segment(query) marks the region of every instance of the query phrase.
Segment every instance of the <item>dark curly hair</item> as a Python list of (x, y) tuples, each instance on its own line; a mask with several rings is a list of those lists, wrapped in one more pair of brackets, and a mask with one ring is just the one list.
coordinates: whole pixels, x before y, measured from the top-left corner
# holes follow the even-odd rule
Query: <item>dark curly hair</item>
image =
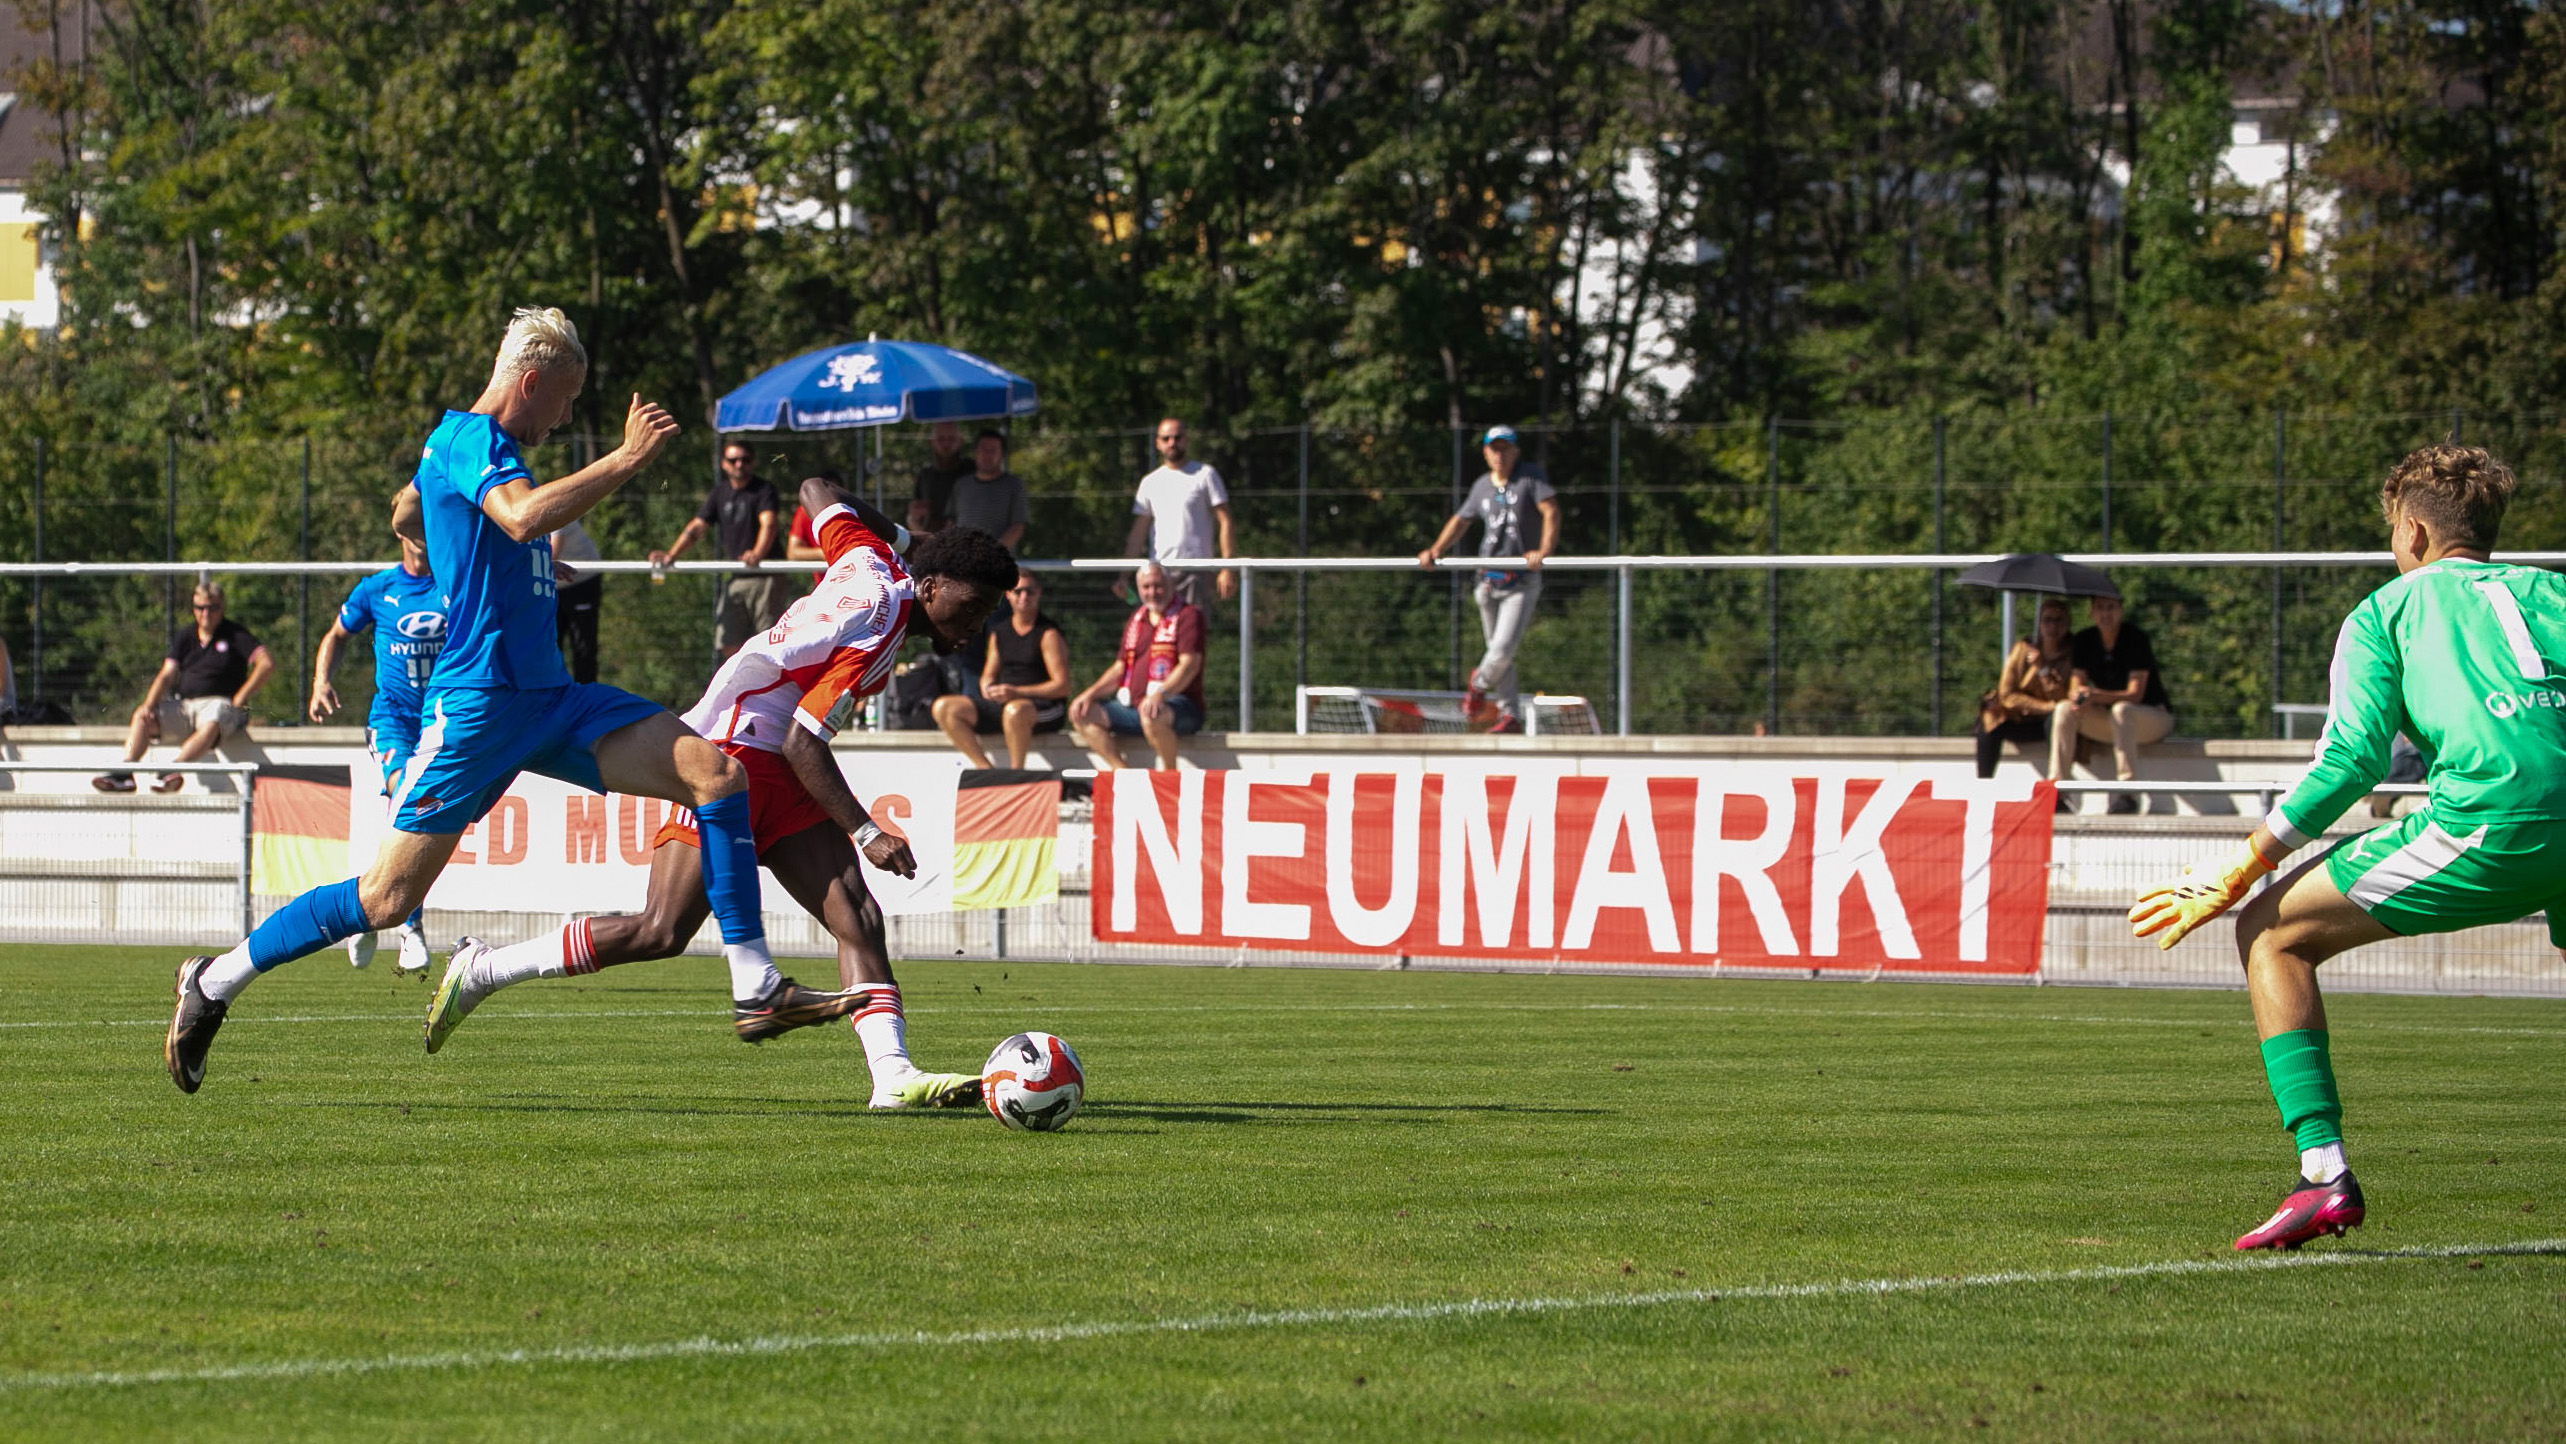
[(2504, 515), (2518, 487), (2512, 469), (2484, 449), (2451, 443), (2419, 448), (2400, 461), (2382, 485), (2381, 510), (2392, 526), (2401, 512), (2422, 521), (2442, 544), (2490, 549), (2495, 545)]
[(915, 576), (942, 576), (969, 583), (991, 597), (1001, 596), (1016, 584), (1019, 568), (1006, 548), (993, 536), (978, 529), (955, 525), (929, 534), (915, 543), (909, 558), (910, 569)]

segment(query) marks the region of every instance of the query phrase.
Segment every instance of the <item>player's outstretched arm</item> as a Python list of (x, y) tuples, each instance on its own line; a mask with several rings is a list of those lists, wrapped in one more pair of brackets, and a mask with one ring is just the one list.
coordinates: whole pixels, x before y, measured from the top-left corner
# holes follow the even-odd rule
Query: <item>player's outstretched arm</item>
[(2260, 825), (2236, 851), (2220, 859), (2192, 865), (2174, 883), (2144, 892), (2127, 914), (2135, 937), (2158, 936), (2160, 950), (2171, 948), (2201, 926), (2242, 900), (2258, 880), (2277, 869), (2291, 849)]
[(529, 543), (583, 517), (593, 507), (648, 465), (680, 431), (677, 422), (661, 407), (644, 401), (635, 393), (628, 411), (624, 441), (617, 449), (570, 476), (540, 487), (527, 480), (513, 480), (490, 489), (481, 501), (484, 513), (516, 542)]
[(314, 669), (306, 716), (315, 724), (322, 723), (339, 710), (341, 703), (335, 690), (333, 678), (345, 643), (353, 636), (344, 625), (335, 620), (315, 651)]
[(896, 545), (903, 531), (891, 518), (852, 492), (823, 478), (814, 476), (803, 480), (799, 490), (799, 502), (815, 520), (831, 506), (844, 505), (853, 513), (858, 523), (886, 542)]
[(873, 826), (866, 810), (853, 795), (830, 750), (827, 741), (805, 727), (795, 726), (788, 731), (781, 753), (799, 781), (836, 824), (855, 838), (865, 857), (877, 867), (905, 878), (915, 876), (916, 863), (906, 842)]

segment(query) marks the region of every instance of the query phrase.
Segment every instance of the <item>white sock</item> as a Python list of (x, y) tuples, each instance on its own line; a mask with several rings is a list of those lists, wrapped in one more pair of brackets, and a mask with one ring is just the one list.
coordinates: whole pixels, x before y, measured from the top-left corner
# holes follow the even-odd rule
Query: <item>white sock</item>
[(750, 943), (725, 943), (724, 955), (730, 971), (732, 991), (736, 1002), (752, 1002), (767, 995), (783, 981), (763, 940)]
[(2344, 1147), (2341, 1140), (2300, 1151), (2302, 1179), (2320, 1183), (2330, 1183), (2348, 1170)]
[(563, 938), (567, 928), (557, 928), (528, 941), (487, 951), (472, 965), (475, 979), (491, 992), (529, 979), (567, 976)]
[(867, 1063), (877, 1084), (900, 1079), (917, 1070), (908, 1055), (905, 1042), (905, 1022), (897, 986), (865, 988), (871, 997), (865, 1007), (850, 1018), (852, 1030), (865, 1051)]
[(248, 943), (244, 941), (214, 960), (200, 975), (199, 986), (208, 997), (216, 1001), (227, 1003), (239, 995), (259, 974), (251, 962)]

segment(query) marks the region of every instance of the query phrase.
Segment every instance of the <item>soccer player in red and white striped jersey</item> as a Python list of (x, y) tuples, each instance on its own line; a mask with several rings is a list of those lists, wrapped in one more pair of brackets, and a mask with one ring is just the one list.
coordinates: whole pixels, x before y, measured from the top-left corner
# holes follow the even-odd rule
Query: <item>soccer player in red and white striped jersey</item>
[[(872, 694), (886, 684), (907, 631), (921, 619), (949, 642), (972, 641), (1017, 577), (1014, 562), (993, 537), (952, 527), (921, 540), (905, 566), (899, 553), (907, 533), (832, 482), (813, 477), (801, 489), (828, 564), (816, 587), (725, 663), (685, 721), (740, 762), (748, 773), (750, 818), (759, 860), (839, 940), (840, 994), (797, 993), (784, 1008), (734, 1014), (738, 1035), (752, 1043), (807, 1024), (850, 1015), (873, 1076), (874, 1107), (965, 1106), (978, 1102), (976, 1075), (923, 1073), (908, 1057), (898, 987), (890, 968), (881, 913), (865, 885), (856, 853), (903, 877), (915, 871), (906, 841), (875, 826), (849, 789), (828, 747), (841, 704)], [(454, 1023), (493, 991), (530, 978), (575, 975), (681, 952), (708, 915), (693, 820), (680, 808), (657, 836), (648, 901), (641, 915), (581, 919), (527, 943), (482, 951), (471, 963)]]

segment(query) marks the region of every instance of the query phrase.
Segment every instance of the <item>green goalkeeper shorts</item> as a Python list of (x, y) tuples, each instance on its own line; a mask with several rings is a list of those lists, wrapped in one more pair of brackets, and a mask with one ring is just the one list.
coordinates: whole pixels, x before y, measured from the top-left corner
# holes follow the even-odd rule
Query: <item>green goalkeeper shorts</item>
[(2566, 821), (2490, 821), (2456, 828), (2427, 808), (2337, 846), (2327, 857), (2328, 875), (2340, 891), (2379, 923), (2404, 936), (2439, 933), (2510, 922), (2547, 910), (2552, 944), (2566, 948)]

